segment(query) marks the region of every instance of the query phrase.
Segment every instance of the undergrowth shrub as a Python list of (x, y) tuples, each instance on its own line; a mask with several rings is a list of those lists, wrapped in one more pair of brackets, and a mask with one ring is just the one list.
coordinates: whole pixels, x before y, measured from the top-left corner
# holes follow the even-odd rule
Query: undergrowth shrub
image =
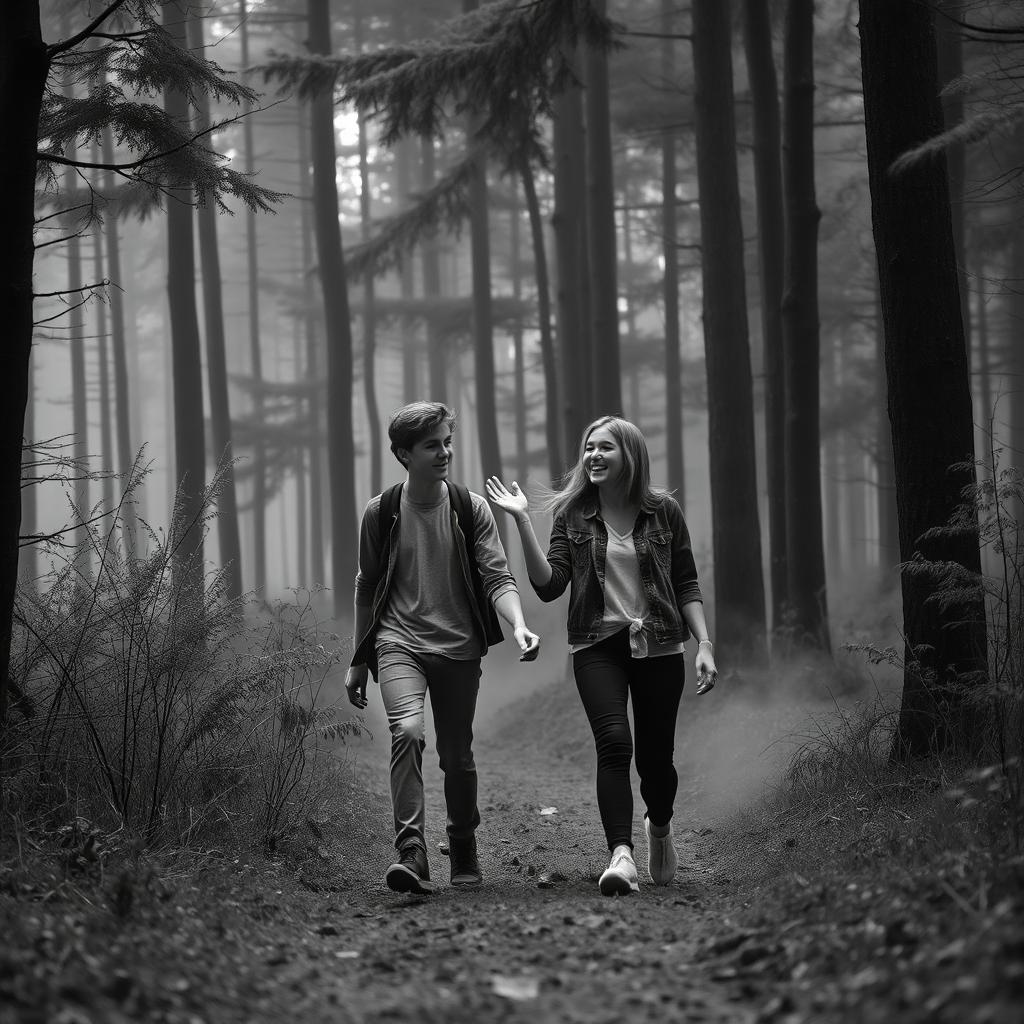
[(231, 826), (254, 832), (271, 848), (314, 793), (330, 747), (361, 731), (360, 719), (337, 719), (337, 709), (324, 701), (323, 684), (345, 654), (339, 638), (321, 631), (309, 593), (267, 607), (258, 601), (229, 598), (225, 571), (183, 564), (183, 542), (189, 530), (207, 530), (218, 485), (216, 478), (205, 494), (199, 521), (191, 520), (179, 500), (166, 533), (141, 523), (129, 554), (115, 523), (104, 531), (83, 522), (77, 547), (50, 546), (51, 569), (35, 586), (22, 586), (17, 596), (11, 674), (33, 714), (11, 717), (5, 735), (4, 810), (18, 820), (50, 829), (98, 829), (140, 836), (147, 842), (182, 846), (203, 830)]
[[(1016, 469), (1000, 469), (994, 454), (991, 465), (967, 494), (965, 504), (945, 529), (976, 531), (982, 550), (983, 573), (971, 574), (943, 563), (916, 562), (913, 571), (927, 575), (933, 586), (933, 600), (948, 609), (964, 604), (965, 590), (983, 593), (987, 618), (988, 674), (957, 681), (972, 712), (964, 721), (978, 732), (967, 741), (930, 757), (907, 762), (892, 755), (900, 719), (899, 695), (858, 701), (812, 721), (799, 743), (775, 796), (757, 812), (765, 818), (751, 833), (762, 837), (774, 863), (794, 869), (851, 869), (885, 862), (893, 870), (929, 869), (950, 890), (981, 891), (995, 877), (1017, 886), (1024, 849), (1024, 801), (1022, 797), (1022, 708), (1024, 697), (1024, 541), (1021, 511), (1024, 506), (1024, 478)], [(850, 643), (845, 649), (862, 653), (870, 662), (908, 669), (896, 648)]]

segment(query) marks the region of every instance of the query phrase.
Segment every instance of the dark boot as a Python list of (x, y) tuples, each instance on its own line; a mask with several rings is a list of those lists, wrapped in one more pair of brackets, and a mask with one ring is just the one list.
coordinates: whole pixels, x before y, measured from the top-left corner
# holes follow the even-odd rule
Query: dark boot
[(478, 860), (475, 836), (471, 836), (467, 838), (449, 838), (449, 850), (451, 874), (451, 885), (456, 886), (476, 886), (481, 884), (483, 877)]
[(425, 851), (419, 844), (411, 843), (400, 851), (398, 860), (389, 866), (385, 874), (385, 882), (388, 887), (396, 892), (422, 894), (432, 893), (435, 889), (430, 881), (429, 867)]

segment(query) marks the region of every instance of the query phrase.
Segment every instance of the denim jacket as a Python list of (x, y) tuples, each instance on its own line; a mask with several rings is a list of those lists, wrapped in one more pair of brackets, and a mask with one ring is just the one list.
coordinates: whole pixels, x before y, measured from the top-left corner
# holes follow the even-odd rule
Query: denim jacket
[[(674, 497), (663, 495), (644, 503), (635, 521), (632, 534), (649, 609), (645, 625), (656, 642), (665, 644), (682, 642), (690, 636), (680, 610), (688, 602), (702, 599), (689, 534), (680, 508)], [(596, 499), (587, 504), (556, 516), (552, 528), (547, 558), (552, 570), (550, 581), (543, 585), (530, 581), (542, 601), (554, 601), (569, 585), (568, 639), (570, 644), (590, 642), (597, 639), (604, 613), (604, 583), (608, 534)]]

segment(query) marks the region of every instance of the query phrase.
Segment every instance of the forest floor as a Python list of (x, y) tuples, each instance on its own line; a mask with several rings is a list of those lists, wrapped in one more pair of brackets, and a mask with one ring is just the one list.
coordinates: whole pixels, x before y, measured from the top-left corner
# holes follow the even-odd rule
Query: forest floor
[(698, 1022), (929, 1021), (983, 1024), (1017, 1021), (1024, 992), (1024, 935), (1020, 865), (1009, 865), (997, 891), (966, 893), (954, 873), (915, 875), (897, 850), (838, 864), (827, 822), (769, 811), (745, 813), (707, 794), (725, 790), (743, 804), (751, 781), (737, 767), (751, 746), (744, 736), (797, 728), (797, 711), (730, 705), (724, 682), (716, 699), (685, 697), (678, 755), (681, 780), (675, 820), (681, 870), (668, 888), (643, 884), (646, 849), (642, 837), (636, 846), (642, 891), (627, 898), (601, 898), (595, 880), (606, 864), (594, 792), (591, 742), (572, 687), (558, 682), (508, 706), (477, 732), (483, 823), (478, 835), (485, 882), (478, 890), (454, 890), (448, 885), (440, 782), (431, 749), (427, 753), (428, 841), (436, 893), (422, 898), (393, 894), (381, 882), (390, 854), (390, 805), (386, 793), (386, 736), (349, 748), (336, 797), (277, 860), (229, 846), (132, 861), (104, 855), (96, 844), (58, 851), (5, 835), (0, 873), (0, 1021), (46, 1024), (280, 1022), (611, 1022), (645, 1020)]

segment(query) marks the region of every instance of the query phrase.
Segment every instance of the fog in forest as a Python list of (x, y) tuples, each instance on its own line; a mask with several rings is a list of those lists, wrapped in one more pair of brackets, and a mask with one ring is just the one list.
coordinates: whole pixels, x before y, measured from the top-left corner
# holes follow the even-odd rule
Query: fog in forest
[[(668, 0), (607, 4), (622, 44), (607, 54), (607, 107), (603, 122), (594, 69), (576, 58), (577, 85), (530, 110), (531, 141), (491, 138), (474, 187), (467, 174), (467, 114), (442, 106), (430, 139), (378, 96), (357, 109), (358, 73), (336, 83), (332, 131), (325, 140), (301, 77), (287, 74), (286, 57), (308, 54), (305, 6), (283, 0), (190, 6), (184, 44), (256, 94), (237, 103), (197, 90), (187, 116), (192, 131), (216, 124), (204, 144), (271, 197), (254, 213), (233, 194), (196, 203), (180, 189), (127, 188), (109, 171), (130, 149), (109, 132), (65, 150), (79, 165), (52, 168), (37, 227), (35, 326), (26, 435), (99, 474), (90, 480), (40, 486), (24, 506), (22, 536), (53, 534), (72, 520), (71, 503), (100, 515), (119, 499), (126, 478), (117, 439), (125, 436), (147, 472), (131, 497), (139, 518), (159, 532), (167, 523), (182, 464), (175, 451), (176, 415), (202, 423), (206, 482), (213, 476), (228, 411), (242, 589), (272, 600), (298, 588), (330, 588), (315, 598), (319, 612), (345, 635), (353, 581), (334, 572), (355, 566), (355, 526), (368, 498), (403, 476), (385, 438), (389, 413), (413, 398), (443, 399), (459, 412), (453, 477), (481, 493), (486, 474), (549, 486), (571, 464), (581, 425), (603, 412), (622, 413), (648, 437), (655, 483), (672, 488), (684, 507), (725, 676), (739, 667), (729, 645), (747, 642), (717, 623), (712, 464), (727, 482), (750, 476), (751, 490), (724, 488), (717, 499), (723, 519), (740, 507), (746, 535), (755, 534), (762, 564), (745, 564), (746, 589), (764, 593), (764, 628), (784, 638), (789, 628), (772, 580), (771, 507), (768, 429), (773, 371), (766, 361), (764, 217), (757, 195), (755, 50), (782, 63), (783, 18), (748, 25), (736, 10), (731, 53), (741, 274), (710, 299), (698, 188), (698, 130), (688, 11)], [(869, 674), (862, 653), (844, 654), (844, 643), (900, 644), (899, 557), (855, 9), (843, 0), (824, 0), (814, 11), (811, 199), (817, 202), (817, 417), (825, 616), (820, 620), (843, 672)], [(1016, 136), (990, 135), (982, 147), (952, 149), (949, 160), (979, 458), (995, 444), (1020, 452), (1020, 202)], [(337, 1), (330, 5), (330, 53), (344, 59), (436, 36), (467, 4)], [(175, 398), (176, 365), (168, 282), (168, 209), (191, 213), (195, 327), (199, 336), (202, 391)], [(564, 610), (545, 608), (530, 593), (515, 537), (506, 546), (529, 614), (546, 636), (540, 664), (525, 669), (497, 651), (489, 661), (482, 711), (565, 674)], [(329, 222), (314, 194), (315, 147), (332, 144), (344, 276), (323, 282), (320, 263)], [(743, 316), (731, 341), (750, 356), (725, 367), (710, 392), (704, 326), (726, 314)], [(710, 456), (709, 405), (720, 393), (746, 410), (750, 428)], [(940, 75), (988, 74), (1000, 58), (994, 42), (974, 38), (940, 61)], [(999, 85), (990, 83), (946, 97), (947, 117), (957, 121), (999, 105)], [(211, 332), (222, 332), (227, 392), (211, 398)], [(341, 342), (325, 300), (346, 297), (350, 337)], [(46, 571), (44, 549), (22, 548), (22, 579)], [(210, 520), (203, 557), (221, 565), (223, 535)], [(82, 98), (96, 83), (83, 72), (66, 76), (65, 96)], [(49, 38), (62, 37), (61, 4), (42, 4)], [(793, 688), (828, 702), (831, 682), (815, 689), (795, 666)], [(782, 125), (800, 114), (779, 75)], [(785, 641), (778, 642), (772, 689), (789, 673)], [(339, 459), (347, 475), (332, 498), (330, 463)], [(126, 362), (122, 395), (115, 380), (117, 350)], [(732, 404), (718, 415), (726, 431), (737, 417)], [(731, 168), (711, 166), (705, 177), (729, 179)], [(350, 373), (347, 395), (331, 392)]]

